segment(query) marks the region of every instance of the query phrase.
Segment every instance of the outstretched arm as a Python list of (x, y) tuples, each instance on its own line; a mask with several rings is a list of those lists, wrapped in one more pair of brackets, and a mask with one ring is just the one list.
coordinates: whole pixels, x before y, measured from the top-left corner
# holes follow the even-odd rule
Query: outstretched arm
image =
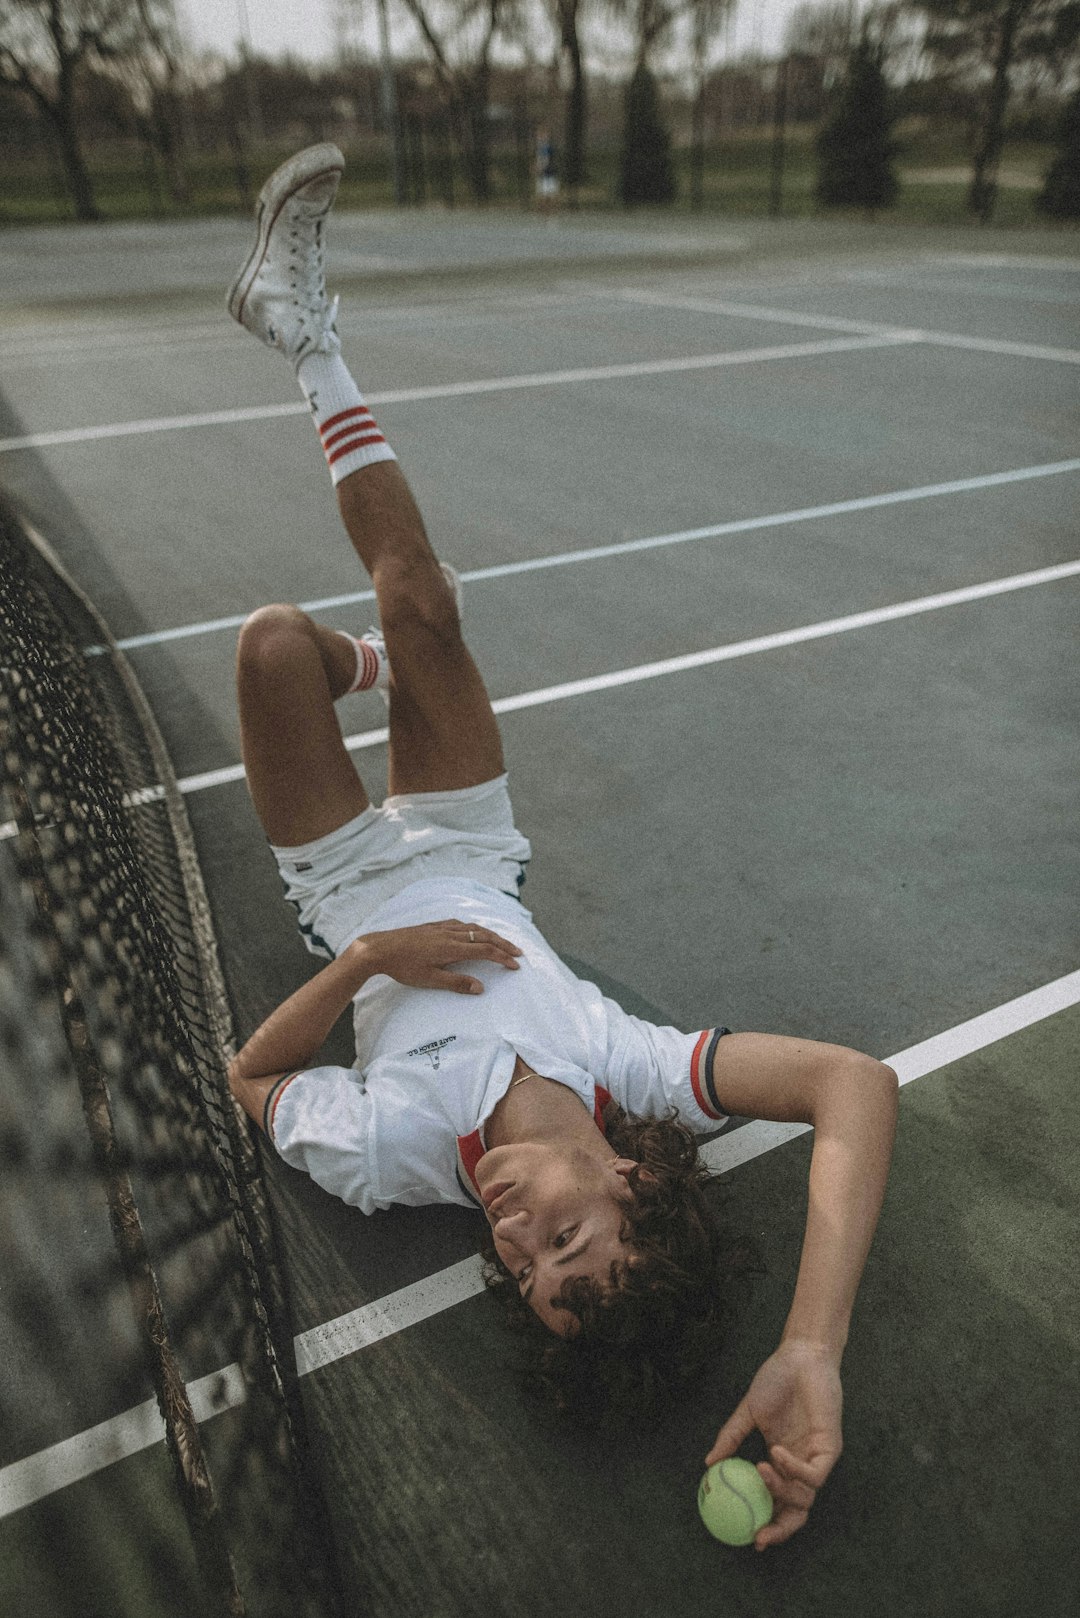
[(776, 1503), (773, 1521), (755, 1536), (758, 1550), (783, 1542), (800, 1527), (842, 1449), (840, 1363), (847, 1340), (853, 1305), (884, 1197), (897, 1117), (897, 1080), (893, 1070), (871, 1058), (840, 1047), (773, 1036), (731, 1034), (718, 1045), (713, 1070), (715, 1089), (725, 1109), (743, 1116), (810, 1123), (815, 1128), (805, 1234), (794, 1297), (778, 1348), (764, 1363), (707, 1456), (707, 1464), (732, 1456), (751, 1431), (760, 1430), (769, 1448), (770, 1461), (758, 1467)]
[(364, 983), (382, 973), (408, 986), (445, 989), (460, 993), (482, 993), (481, 980), (453, 969), (470, 960), (489, 960), (516, 970), (519, 948), (488, 929), (450, 920), (363, 935), (278, 1007), (255, 1032), (229, 1065), (230, 1090), (248, 1114), (261, 1126), (267, 1094), (284, 1074), (307, 1065)]

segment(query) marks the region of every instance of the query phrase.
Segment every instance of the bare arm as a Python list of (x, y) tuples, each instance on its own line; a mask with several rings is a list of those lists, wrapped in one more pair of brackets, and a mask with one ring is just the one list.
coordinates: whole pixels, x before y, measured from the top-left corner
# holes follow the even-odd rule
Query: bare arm
[(480, 980), (452, 968), (468, 960), (491, 960), (515, 970), (520, 949), (492, 931), (453, 920), (363, 935), (279, 1006), (252, 1035), (228, 1067), (230, 1090), (248, 1114), (261, 1126), (267, 1094), (284, 1074), (308, 1064), (361, 987), (373, 976), (384, 974), (413, 987), (442, 988), (459, 993), (482, 993)]
[(758, 1549), (784, 1541), (804, 1522), (815, 1495), (840, 1455), (842, 1400), (839, 1369), (849, 1330), (853, 1305), (884, 1197), (897, 1117), (897, 1080), (891, 1069), (872, 1059), (841, 1047), (769, 1036), (733, 1035), (720, 1042), (714, 1063), (714, 1084), (724, 1107), (745, 1116), (811, 1123), (816, 1131), (810, 1169), (807, 1219), (795, 1293), (778, 1349), (764, 1364), (708, 1455), (709, 1462), (732, 1455), (750, 1432), (759, 1428), (770, 1446), (771, 1462), (759, 1467), (777, 1505), (775, 1520), (756, 1537)]

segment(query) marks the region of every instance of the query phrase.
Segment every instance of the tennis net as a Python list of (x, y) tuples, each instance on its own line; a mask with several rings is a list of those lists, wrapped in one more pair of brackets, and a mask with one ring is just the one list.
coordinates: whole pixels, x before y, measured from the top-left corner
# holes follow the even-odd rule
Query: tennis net
[[(25, 1612), (31, 1586), (54, 1618), (109, 1611), (117, 1618), (189, 1612), (323, 1618), (338, 1611), (331, 1551), (305, 1446), (285, 1298), (256, 1151), (229, 1095), (223, 1068), (232, 1049), (232, 1023), (187, 816), (163, 743), (135, 678), (95, 611), (40, 539), (0, 504), (0, 1244), (6, 1284), (0, 1293), (0, 1333), (9, 1350), (0, 1395), (4, 1471), (31, 1475), (21, 1546), (23, 1584), (9, 1554), (0, 1605)], [(112, 1467), (105, 1481), (56, 1493), (32, 1475), (70, 1425), (107, 1422), (152, 1392), (164, 1420), (166, 1454)], [(71, 1548), (58, 1566), (54, 1541), (60, 1533)]]

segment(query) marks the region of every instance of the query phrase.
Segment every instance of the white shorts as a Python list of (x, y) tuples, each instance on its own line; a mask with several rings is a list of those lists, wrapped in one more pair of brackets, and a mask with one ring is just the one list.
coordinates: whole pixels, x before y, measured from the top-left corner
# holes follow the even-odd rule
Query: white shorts
[(303, 846), (271, 847), (306, 945), (313, 954), (332, 959), (363, 932), (366, 919), (385, 902), (416, 881), (434, 878), (467, 878), (516, 898), (524, 881), (531, 845), (515, 828), (505, 774), (478, 786), (455, 791), (394, 795), (332, 832)]

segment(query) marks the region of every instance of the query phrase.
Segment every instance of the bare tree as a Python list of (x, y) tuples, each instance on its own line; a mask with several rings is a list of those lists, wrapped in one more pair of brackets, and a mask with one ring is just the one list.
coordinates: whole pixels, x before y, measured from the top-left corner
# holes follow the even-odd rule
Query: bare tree
[(562, 176), (572, 200), (586, 176), (587, 91), (581, 25), (588, 0), (549, 0), (550, 15), (558, 36), (560, 53), (567, 65), (569, 78), (564, 111)]
[(821, 0), (821, 3), (806, 3), (798, 5), (790, 14), (784, 36), (785, 51), (820, 62), (825, 87), (831, 87), (845, 72), (858, 36), (857, 9), (854, 0)]
[(489, 115), (493, 47), (497, 38), (513, 38), (524, 25), (524, 10), (521, 0), (452, 0), (437, 11), (434, 0), (402, 0), (419, 28), (428, 50), (437, 81), (464, 154), (470, 187), (475, 201), (486, 202), (491, 194), (490, 174), (491, 146)]
[(616, 0), (610, 10), (630, 22), (635, 40), (635, 69), (650, 67), (654, 53), (667, 43), (680, 16), (687, 8), (686, 0)]
[(76, 93), (79, 71), (89, 57), (107, 58), (131, 39), (132, 0), (0, 0), (0, 81), (28, 96), (56, 139), (64, 173), (77, 218), (91, 221), (99, 216), (79, 134)]
[(151, 142), (161, 160), (171, 196), (175, 202), (187, 201), (189, 189), (183, 162), (183, 140), (181, 116), (183, 81), (183, 52), (173, 0), (132, 0), (135, 8), (134, 27), (123, 60), (128, 69), (133, 99), (146, 119)]
[(1071, 49), (1075, 36), (1068, 24), (1075, 11), (1075, 0), (911, 0), (911, 9), (926, 18), (924, 51), (937, 68), (957, 81), (971, 83), (981, 91), (982, 101), (968, 202), (971, 209), (984, 224), (992, 218), (998, 187), (998, 168), (1005, 137), (1006, 115), (1017, 67), (1049, 51)]

